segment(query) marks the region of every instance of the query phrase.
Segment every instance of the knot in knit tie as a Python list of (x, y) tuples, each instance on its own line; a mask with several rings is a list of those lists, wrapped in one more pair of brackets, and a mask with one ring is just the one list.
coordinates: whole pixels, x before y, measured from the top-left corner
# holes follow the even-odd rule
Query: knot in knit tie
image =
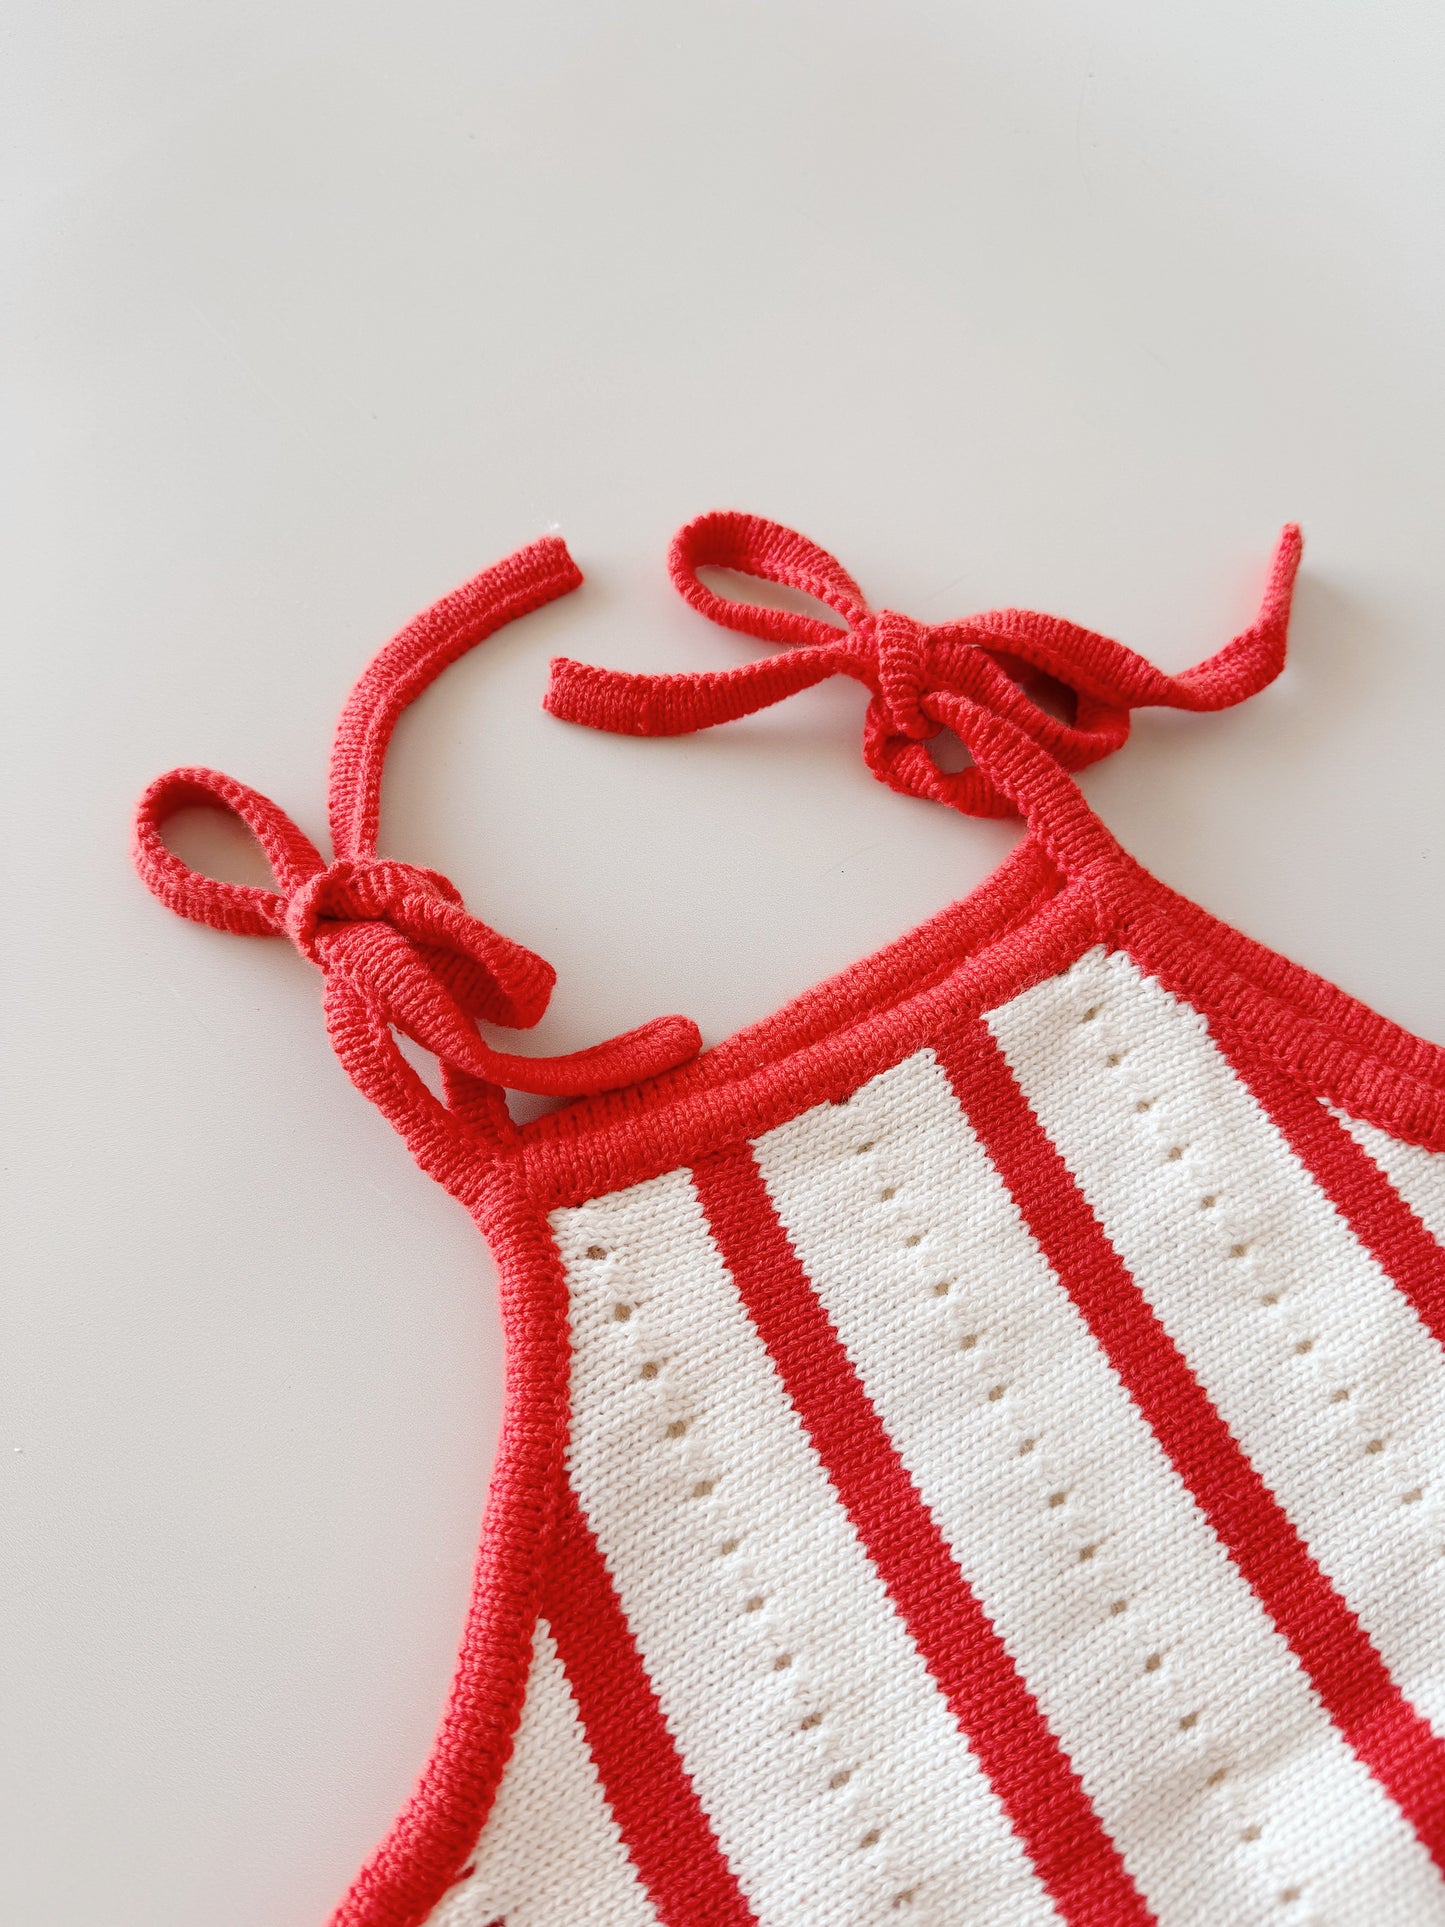
[(863, 619), (854, 633), (867, 680), (896, 734), (919, 740), (933, 736), (938, 731), (921, 709), (922, 698), (932, 688), (937, 672), (931, 629), (908, 616), (885, 608)]
[[(478, 1020), (516, 1029), (536, 1024), (547, 1007), (556, 976), (549, 963), (467, 911), (455, 886), (435, 870), (375, 856), (382, 765), (391, 733), (402, 711), (447, 665), (503, 623), (574, 587), (582, 579), (559, 539), (547, 538), (485, 573), (414, 621), (377, 657), (353, 691), (339, 725), (331, 760), (330, 819), (337, 856), (329, 865), (307, 835), (273, 802), (234, 778), (200, 767), (174, 770), (156, 780), (139, 800), (132, 848), (140, 875), (155, 895), (182, 916), (237, 935), (288, 937), (325, 979), (327, 1019), (335, 1040), (363, 1025), (376, 1049), (404, 1076), (394, 1032), (433, 1053), (447, 1070), (505, 1089), (560, 1098), (627, 1086), (692, 1058), (701, 1045), (697, 1027), (684, 1017), (663, 1017), (586, 1050), (559, 1056), (523, 1057), (497, 1050), (478, 1033)], [(275, 890), (231, 883), (196, 872), (165, 845), (163, 826), (178, 811), (199, 806), (237, 816), (262, 846), (275, 876)]]
[[(1141, 656), (1105, 636), (1038, 612), (1006, 608), (932, 625), (870, 604), (838, 559), (801, 534), (761, 518), (722, 511), (702, 516), (678, 533), (668, 561), (674, 584), (688, 602), (718, 624), (786, 648), (780, 653), (720, 671), (670, 675), (632, 675), (556, 658), (545, 706), (566, 720), (619, 733), (650, 736), (689, 733), (743, 717), (841, 673), (871, 692), (864, 722), (864, 757), (877, 778), (903, 793), (928, 798), (973, 816), (1017, 815), (1019, 804), (997, 761), (1043, 759), (1074, 772), (1118, 750), (1128, 737), (1132, 709), (1152, 705), (1199, 711), (1231, 707), (1266, 686), (1283, 667), (1290, 597), (1302, 545), (1297, 527), (1281, 534), (1257, 620), (1213, 656), (1178, 677), (1165, 676)], [(701, 568), (724, 569), (790, 589), (821, 603), (837, 619), (733, 600), (700, 579)], [(946, 728), (956, 731), (975, 756), (974, 767), (945, 772), (926, 746)], [(1044, 678), (1060, 686), (1070, 714), (1061, 720), (1029, 692)]]
[(311, 876), (285, 900), (281, 926), (302, 954), (328, 974), (347, 978), (370, 1003), (382, 1021), (431, 1050), (443, 1062), (496, 1082), (496, 1055), (478, 1037), (473, 1020), (481, 1018), (516, 1029), (536, 1023), (545, 1010), (555, 978), (547, 962), (467, 912), (455, 887), (435, 871), (399, 862), (374, 859), (340, 859)]

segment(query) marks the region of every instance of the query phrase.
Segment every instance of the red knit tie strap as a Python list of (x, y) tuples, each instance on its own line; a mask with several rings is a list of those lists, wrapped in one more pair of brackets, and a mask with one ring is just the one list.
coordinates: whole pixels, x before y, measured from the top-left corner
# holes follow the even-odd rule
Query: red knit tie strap
[[(395, 1045), (397, 1031), (433, 1053), (451, 1074), (474, 1077), (492, 1086), (550, 1096), (584, 1095), (627, 1085), (691, 1059), (701, 1046), (696, 1026), (684, 1017), (665, 1017), (578, 1053), (530, 1058), (495, 1050), (477, 1032), (477, 1019), (517, 1029), (536, 1024), (547, 1005), (556, 976), (548, 962), (468, 913), (455, 887), (435, 871), (375, 856), (384, 752), (399, 716), (445, 667), (505, 623), (576, 587), (582, 579), (560, 539), (548, 537), (491, 568), (414, 620), (377, 656), (352, 691), (339, 726), (331, 763), (330, 811), (337, 856), (331, 863), (275, 803), (231, 778), (200, 767), (175, 770), (153, 782), (137, 805), (132, 846), (137, 871), (154, 894), (178, 914), (237, 935), (286, 936), (326, 979), (328, 1025), (354, 1076), (379, 1102), (384, 1089), (425, 1090)], [(211, 879), (185, 864), (164, 842), (164, 825), (177, 811), (201, 805), (233, 814), (253, 833), (272, 866), (277, 888), (271, 890)], [(371, 1055), (359, 1053), (354, 1040), (362, 1019)]]
[[(959, 713), (956, 700), (945, 718), (938, 698), (951, 696), (1010, 724), (1062, 770), (1077, 771), (1120, 748), (1128, 736), (1131, 710), (1145, 705), (1209, 711), (1239, 703), (1271, 682), (1283, 665), (1290, 600), (1301, 551), (1300, 531), (1291, 524), (1281, 534), (1257, 620), (1215, 655), (1179, 677), (1168, 677), (1120, 643), (1057, 618), (1012, 608), (930, 626), (889, 610), (872, 611), (854, 580), (833, 557), (803, 536), (760, 518), (727, 511), (699, 517), (675, 537), (669, 561), (674, 584), (692, 605), (723, 626), (787, 647), (782, 653), (721, 671), (675, 675), (633, 675), (555, 659), (545, 706), (564, 719), (619, 733), (650, 736), (688, 733), (755, 712), (838, 673), (851, 676), (870, 690), (863, 751), (876, 776), (904, 793), (929, 797), (972, 816), (1017, 814), (1018, 804), (977, 755), (974, 768), (944, 773), (923, 745)], [(699, 578), (704, 567), (724, 568), (803, 592), (834, 612), (838, 621), (723, 598)], [(1049, 676), (1073, 694), (1074, 718), (1063, 722), (1035, 701), (1018, 680), (1032, 672)]]

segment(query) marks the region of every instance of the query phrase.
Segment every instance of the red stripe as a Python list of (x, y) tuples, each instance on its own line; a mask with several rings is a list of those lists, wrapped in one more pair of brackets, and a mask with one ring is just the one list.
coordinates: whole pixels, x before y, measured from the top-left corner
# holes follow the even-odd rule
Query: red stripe
[(1061, 1158), (1030, 1108), (991, 1032), (973, 1017), (934, 1046), (977, 1135), (1002, 1177), (1034, 1238), (1215, 1531), (1295, 1652), (1328, 1712), (1352, 1748), (1403, 1810), (1436, 1863), (1445, 1868), (1445, 1747), (1400, 1692), (1357, 1618), (1314, 1561), (1305, 1544), (1234, 1438), (1114, 1249)]
[(1139, 964), (1168, 990), (1203, 1011), (1217, 1047), (1288, 1142), (1295, 1155), (1365, 1247), (1402, 1292), (1435, 1339), (1445, 1345), (1445, 1252), (1363, 1149), (1312, 1092), (1256, 1047), (1252, 1047), (1235, 1025), (1210, 1009), (1209, 982), (1205, 974), (1192, 983), (1184, 971), (1163, 967), (1146, 940), (1129, 946)]
[(1272, 1064), (1252, 1059), (1226, 1042), (1223, 1052), (1287, 1139), (1291, 1147), (1358, 1238), (1409, 1301), (1428, 1330), (1445, 1345), (1445, 1252), (1366, 1152), (1321, 1103)]
[(560, 1503), (555, 1550), (541, 1610), (551, 1628), (607, 1799), (644, 1888), (664, 1927), (742, 1927), (756, 1920), (724, 1858), (668, 1730), (596, 1541), (569, 1488)]
[(1069, 1761), (961, 1572), (870, 1402), (783, 1229), (750, 1151), (741, 1147), (712, 1154), (693, 1168), (693, 1179), (719, 1250), (809, 1436), (912, 1637), (1005, 1808), (1063, 1919), (1076, 1927), (1139, 1927), (1153, 1919), (1094, 1812)]

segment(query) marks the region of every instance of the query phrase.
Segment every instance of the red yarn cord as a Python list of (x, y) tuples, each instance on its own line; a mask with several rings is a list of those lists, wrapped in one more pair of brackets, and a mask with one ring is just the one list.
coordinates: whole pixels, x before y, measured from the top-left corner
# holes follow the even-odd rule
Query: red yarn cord
[[(398, 1031), (434, 1053), (450, 1072), (502, 1088), (552, 1096), (585, 1095), (634, 1083), (695, 1057), (701, 1042), (696, 1026), (685, 1017), (665, 1017), (580, 1052), (534, 1059), (496, 1050), (476, 1030), (478, 1018), (519, 1029), (539, 1021), (556, 979), (549, 963), (466, 912), (456, 888), (435, 871), (374, 856), (386, 746), (404, 709), (451, 663), (504, 624), (577, 587), (582, 578), (560, 538), (547, 537), (489, 569), (415, 619), (369, 664), (343, 709), (331, 759), (330, 812), (336, 857), (330, 864), (283, 810), (250, 787), (209, 769), (183, 767), (159, 778), (142, 794), (134, 820), (132, 858), (146, 886), (175, 913), (235, 935), (288, 937), (327, 980), (327, 1025), (352, 1077), (396, 1122), (448, 1136), (455, 1122), (406, 1063), (392, 1035)], [(226, 882), (195, 871), (165, 845), (164, 827), (177, 811), (200, 806), (231, 813), (250, 829), (271, 862), (277, 887), (271, 890)]]
[(379, 827), (380, 791), (386, 750), (400, 715), (449, 665), (508, 623), (579, 587), (584, 579), (560, 537), (548, 535), (495, 565), (421, 613), (377, 654), (352, 689), (338, 723), (330, 761), (329, 819), (336, 856), (373, 855)]
[[(1205, 712), (1238, 704), (1274, 680), (1284, 663), (1291, 594), (1303, 544), (1297, 526), (1282, 531), (1256, 621), (1214, 655), (1178, 677), (1168, 677), (1121, 643), (1063, 620), (1031, 611), (1006, 609), (930, 626), (889, 610), (873, 611), (848, 572), (829, 553), (795, 532), (759, 518), (725, 512), (703, 516), (680, 531), (671, 549), (670, 572), (681, 595), (711, 621), (784, 648), (782, 653), (724, 670), (696, 674), (632, 675), (556, 658), (545, 702), (552, 714), (590, 727), (643, 736), (689, 733), (753, 713), (838, 673), (853, 677), (871, 691), (863, 749), (876, 776), (906, 793), (930, 796), (970, 815), (1015, 815), (1020, 803), (989, 758), (1019, 733), (1041, 760), (1074, 772), (1119, 749), (1128, 736), (1131, 711), (1144, 705)], [(704, 567), (719, 567), (801, 591), (833, 610), (841, 622), (724, 598), (700, 579)], [(959, 727), (977, 765), (940, 782), (931, 758), (914, 750), (942, 726)], [(1075, 694), (1074, 720), (1061, 722), (1028, 696), (1013, 672), (1022, 667), (1049, 675)], [(967, 735), (967, 714), (1000, 718), (1009, 730)], [(949, 716), (938, 705), (951, 698)]]

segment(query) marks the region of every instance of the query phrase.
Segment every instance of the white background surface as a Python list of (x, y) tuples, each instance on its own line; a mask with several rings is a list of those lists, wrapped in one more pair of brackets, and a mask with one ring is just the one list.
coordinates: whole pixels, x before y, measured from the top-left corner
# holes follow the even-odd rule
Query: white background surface
[(208, 761), (264, 789), (320, 835), (328, 735), (350, 680), (401, 619), (475, 569), (559, 521), (589, 585), (455, 668), (402, 727), (389, 767), (383, 849), (447, 871), (476, 911), (553, 959), (561, 985), (535, 1047), (572, 1048), (664, 1010), (688, 1010), (714, 1041), (972, 886), (1010, 841), (874, 785), (856, 754), (862, 692), (839, 684), (712, 736), (655, 745), (588, 737), (538, 712), (550, 652), (634, 667), (712, 667), (748, 653), (674, 600), (662, 564), (672, 528), (704, 507), (741, 506), (802, 526), (839, 554), (875, 600), (932, 619), (1015, 601), (1101, 627), (1178, 670), (1249, 618), (1278, 525), (1298, 517), (1308, 544), (1287, 676), (1246, 710), (1213, 719), (1142, 716), (1127, 752), (1084, 779), (1109, 824), (1167, 880), (1426, 1035), (1445, 1042), (1445, 816), (1442, 489), (1442, 24), (1425, 0), (1052, 0), (396, 7), (11, 1), (3, 66), (5, 487), (7, 1199), (12, 1217), (3, 1467), (12, 1500), (1, 1919), (46, 1927), (316, 1927), (420, 1770), (451, 1672), (500, 1394), (490, 1268), (464, 1215), (420, 1175), (328, 1057), (314, 978), (286, 946), (220, 938), (165, 916), (127, 870), (127, 812), (143, 782), (174, 762)]

